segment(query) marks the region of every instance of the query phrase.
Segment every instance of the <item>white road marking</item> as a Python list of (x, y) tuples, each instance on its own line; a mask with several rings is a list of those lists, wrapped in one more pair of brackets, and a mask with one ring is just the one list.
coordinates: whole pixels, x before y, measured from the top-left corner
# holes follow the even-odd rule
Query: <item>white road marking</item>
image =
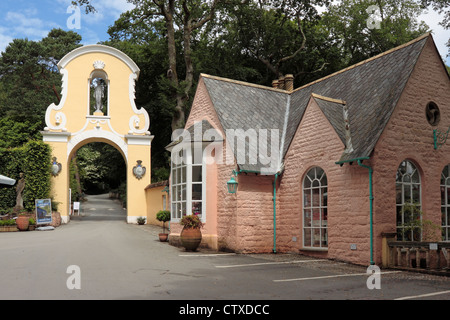
[(216, 268), (228, 268), (247, 267), (254, 266), (267, 265), (286, 264), (304, 263), (307, 262), (320, 262), (320, 261), (324, 262), (326, 260), (298, 260), (296, 261), (275, 262), (257, 263), (250, 264), (230, 265), (220, 266), (216, 266)]
[(223, 254), (192, 254), (178, 255), (181, 257), (211, 257), (224, 256), (237, 255), (234, 253), (227, 253)]
[[(342, 274), (326, 276), (312, 277), (300, 278), (290, 279), (272, 280), (275, 282), (287, 282), (298, 281), (315, 280), (331, 278), (346, 277), (352, 276), (356, 276), (371, 275), (367, 273), (354, 273), (352, 274)], [(398, 273), (402, 271), (393, 271), (391, 272), (381, 272), (381, 274)]]
[(419, 298), (427, 297), (444, 294), (450, 294), (450, 290), (446, 291), (444, 291), (431, 293), (418, 295), (414, 296), (410, 296), (402, 297), (394, 299), (395, 300), (403, 300)]

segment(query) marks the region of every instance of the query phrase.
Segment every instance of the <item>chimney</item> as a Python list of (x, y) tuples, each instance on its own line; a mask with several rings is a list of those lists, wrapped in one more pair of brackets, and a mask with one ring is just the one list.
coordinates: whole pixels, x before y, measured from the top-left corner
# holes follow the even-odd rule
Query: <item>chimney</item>
[(281, 76), (278, 81), (278, 88), (284, 90), (285, 88), (285, 77), (283, 76)]
[(278, 80), (273, 80), (272, 83), (272, 87), (274, 88), (278, 88), (279, 83)]
[(285, 76), (284, 85), (284, 89), (290, 92), (292, 92), (294, 88), (294, 78), (293, 74), (288, 74)]

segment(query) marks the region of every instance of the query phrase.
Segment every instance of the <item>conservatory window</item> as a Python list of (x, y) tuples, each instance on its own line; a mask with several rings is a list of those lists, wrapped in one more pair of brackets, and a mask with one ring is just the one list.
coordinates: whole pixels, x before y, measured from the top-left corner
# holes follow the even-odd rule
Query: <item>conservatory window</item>
[(420, 174), (416, 167), (411, 161), (405, 160), (400, 165), (397, 171), (396, 178), (396, 214), (397, 236), (397, 241), (421, 241), (421, 232), (417, 222), (418, 219), (421, 219), (421, 189)]
[(183, 148), (176, 152), (172, 152), (171, 183), (171, 189), (172, 193), (171, 202), (172, 211), (171, 209), (172, 220), (179, 221), (183, 216), (193, 214), (198, 215), (203, 222), (205, 221), (205, 185), (205, 167), (202, 155), (202, 149), (197, 150), (192, 147), (188, 148)]
[(303, 247), (324, 248), (328, 248), (327, 209), (327, 198), (328, 194), (327, 189), (327, 178), (324, 170), (318, 167), (315, 167), (308, 171), (303, 182)]

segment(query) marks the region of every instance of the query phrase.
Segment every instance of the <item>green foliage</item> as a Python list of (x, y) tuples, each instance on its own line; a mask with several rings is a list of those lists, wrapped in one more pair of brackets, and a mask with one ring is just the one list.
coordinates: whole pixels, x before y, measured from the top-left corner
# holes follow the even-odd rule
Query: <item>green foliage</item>
[[(104, 143), (91, 143), (80, 148), (77, 152), (76, 157), (76, 161), (82, 187), (88, 193), (105, 193), (111, 190), (119, 187), (121, 183), (126, 181), (126, 165), (122, 154), (113, 147)], [(73, 167), (73, 176), (75, 173), (76, 168)], [(77, 182), (74, 181), (71, 183), (75, 184)]]
[(31, 139), (32, 140), (39, 140), (43, 138), (38, 133), (42, 128), (40, 126), (40, 122), (32, 123), (34, 122), (26, 121), (22, 122), (14, 121), (13, 118), (5, 116), (5, 117), (0, 118), (0, 148), (9, 148), (17, 146), (21, 146)]
[[(0, 126), (0, 133), (6, 133), (8, 138), (13, 137), (16, 132), (18, 137), (8, 140), (0, 136), (0, 146), (6, 147), (13, 146), (20, 146), (25, 140), (36, 139), (39, 131), (43, 129), (45, 124), (45, 113), (48, 106), (52, 103), (59, 104), (61, 87), (61, 78), (56, 63), (66, 54), (80, 45), (81, 36), (71, 31), (67, 32), (60, 29), (53, 29), (48, 36), (40, 41), (33, 41), (26, 39), (14, 39), (1, 54), (0, 61), (0, 116), (1, 121)], [(11, 121), (16, 124), (11, 126)]]
[(202, 228), (203, 226), (203, 224), (200, 219), (197, 215), (186, 215), (180, 220), (180, 224), (186, 228)]
[[(12, 148), (8, 149), (0, 148), (0, 171), (4, 174), (19, 181), (21, 172), (23, 172), (25, 177), (25, 188), (23, 192), (24, 206), (26, 210), (33, 211), (35, 206), (35, 199), (45, 199), (50, 198), (50, 192), (51, 186), (50, 177), (51, 151), (49, 146), (43, 142), (31, 141), (19, 148)], [(7, 212), (16, 205), (16, 192), (15, 188), (0, 188), (0, 212)]]
[(171, 215), (170, 211), (166, 210), (160, 210), (156, 215), (156, 219), (161, 222), (163, 222), (163, 233), (165, 233), (165, 223), (171, 220)]
[(0, 226), (12, 226), (16, 225), (16, 221), (14, 219), (10, 219), (8, 220), (0, 220)]
[(166, 210), (160, 210), (156, 215), (156, 219), (161, 222), (165, 222), (170, 221), (171, 217), (170, 211)]
[(439, 241), (442, 233), (442, 229), (441, 226), (436, 224), (430, 220), (424, 219), (422, 210), (420, 210), (420, 205), (415, 203), (412, 204), (408, 203), (403, 205), (403, 209), (404, 221), (400, 226), (399, 234), (400, 238), (404, 240), (423, 241)]
[[(418, 18), (422, 11), (421, 7), (414, 1), (410, 0), (401, 0), (403, 1), (391, 0), (375, 1), (369, 0), (344, 0), (330, 7), (328, 11), (322, 15), (322, 23), (324, 28), (329, 32), (331, 41), (342, 50), (341, 57), (345, 64), (351, 65), (386, 51), (414, 39), (428, 31), (428, 26), (423, 22), (419, 22)], [(379, 6), (379, 15), (369, 11), (368, 8), (373, 5)], [(369, 28), (368, 21), (379, 21), (379, 27), (372, 26)]]
[(23, 160), (23, 164), (26, 184), (23, 195), (24, 199), (24, 207), (29, 211), (33, 211), (35, 206), (35, 199), (45, 199), (50, 198), (51, 184), (50, 176), (51, 156), (51, 151), (49, 146), (43, 142), (31, 141), (24, 146), (25, 157)]
[(140, 226), (141, 225), (145, 224), (146, 220), (146, 218), (144, 217), (139, 217), (137, 218), (137, 222)]

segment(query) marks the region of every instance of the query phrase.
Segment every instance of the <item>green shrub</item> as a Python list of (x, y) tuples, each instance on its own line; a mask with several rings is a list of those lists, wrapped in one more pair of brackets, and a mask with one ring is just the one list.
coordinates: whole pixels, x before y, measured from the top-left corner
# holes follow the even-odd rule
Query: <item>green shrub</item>
[(0, 226), (11, 226), (16, 225), (16, 221), (13, 219), (9, 219), (11, 220), (0, 220)]
[[(49, 146), (41, 141), (30, 141), (23, 146), (18, 148), (0, 148), (0, 173), (14, 179), (19, 180), (21, 171), (25, 177), (25, 188), (22, 195), (25, 209), (29, 211), (33, 211), (35, 206), (35, 199), (46, 199), (50, 198), (51, 186), (51, 177), (50, 173), (51, 159), (51, 151)], [(10, 211), (16, 204), (16, 191), (14, 187), (6, 188), (0, 187), (0, 213), (5, 213)]]

